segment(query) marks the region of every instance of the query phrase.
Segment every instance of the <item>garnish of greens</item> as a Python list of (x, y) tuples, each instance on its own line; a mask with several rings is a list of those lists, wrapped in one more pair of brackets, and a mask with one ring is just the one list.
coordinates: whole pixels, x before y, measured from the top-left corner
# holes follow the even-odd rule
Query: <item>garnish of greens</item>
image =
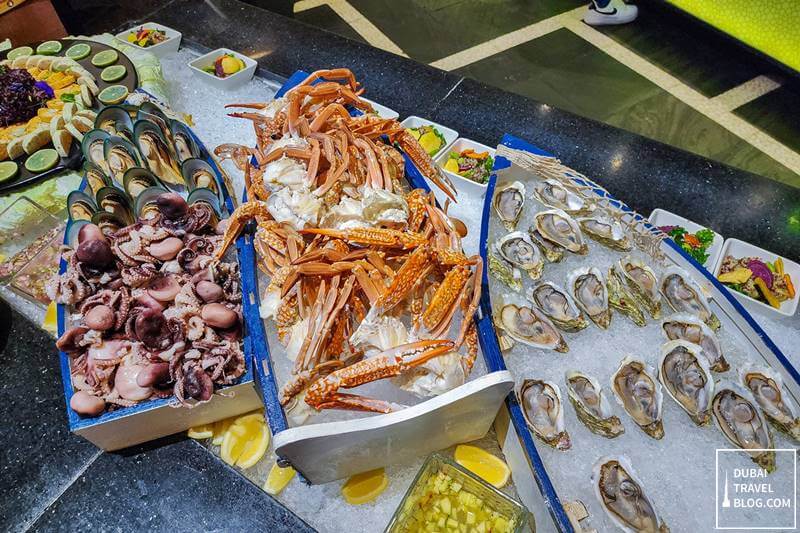
[(695, 233), (691, 233), (681, 226), (674, 225), (672, 226), (662, 226), (658, 228), (663, 232), (666, 233), (686, 252), (700, 264), (704, 265), (709, 256), (707, 252), (708, 248), (712, 245), (714, 238), (714, 234), (712, 230), (708, 229), (702, 229)]
[(434, 156), (446, 144), (446, 140), (442, 133), (438, 131), (434, 126), (427, 125), (407, 129), (408, 131), (420, 144), (430, 156)]
[(783, 260), (779, 257), (773, 262), (765, 261), (756, 257), (735, 258), (729, 255), (723, 259), (717, 279), (729, 288), (769, 305), (774, 308), (779, 309), (783, 301), (794, 299), (796, 292), (793, 282), (789, 274), (785, 272)]
[(451, 172), (475, 182), (481, 184), (487, 183), (493, 167), (493, 159), (488, 152), (476, 152), (471, 149), (467, 149), (460, 152), (454, 151), (450, 152), (449, 157), (444, 166), (445, 170)]

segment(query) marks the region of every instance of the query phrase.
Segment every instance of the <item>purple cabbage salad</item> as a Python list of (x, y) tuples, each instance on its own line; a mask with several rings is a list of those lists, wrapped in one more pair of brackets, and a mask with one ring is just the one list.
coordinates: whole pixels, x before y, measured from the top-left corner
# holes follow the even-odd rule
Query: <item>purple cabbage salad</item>
[(49, 86), (45, 88), (40, 87), (28, 71), (21, 69), (1, 69), (0, 74), (0, 126), (6, 127), (18, 123), (24, 123), (36, 116), (37, 110), (43, 106), (49, 98), (47, 89), (52, 92)]

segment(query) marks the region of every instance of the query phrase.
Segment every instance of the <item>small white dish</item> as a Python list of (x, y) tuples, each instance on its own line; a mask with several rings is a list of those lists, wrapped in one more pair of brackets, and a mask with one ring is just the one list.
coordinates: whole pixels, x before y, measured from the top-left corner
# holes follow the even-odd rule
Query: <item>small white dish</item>
[[(671, 212), (656, 207), (651, 213), (649, 219), (650, 224), (656, 227), (669, 226), (681, 226), (691, 233), (695, 233), (703, 229), (710, 229)], [(719, 260), (722, 252), (724, 237), (712, 229), (714, 233), (714, 239), (710, 247), (707, 249), (708, 257), (703, 266), (709, 271), (713, 271)]]
[[(714, 276), (718, 277), (725, 257), (729, 255), (737, 259), (745, 257), (756, 257), (764, 261), (773, 262), (780, 256), (751, 244), (734, 238), (728, 238), (724, 243), (721, 255), (714, 269)], [(749, 297), (737, 291), (729, 290), (743, 305), (749, 309), (769, 314), (770, 313), (790, 317), (795, 314), (800, 300), (800, 292), (796, 292), (795, 296), (790, 300), (784, 301), (778, 310), (767, 304)], [(785, 258), (781, 258), (784, 264), (784, 272), (789, 275), (797, 288), (800, 277), (800, 265)]]
[[(153, 22), (148, 22), (136, 26), (117, 34), (116, 38), (124, 43), (137, 49), (151, 53), (158, 57), (163, 57), (177, 51), (180, 45), (182, 34), (176, 30)], [(161, 30), (165, 32), (167, 38), (164, 42), (148, 47), (142, 47), (134, 43), (129, 42), (127, 38), (130, 33), (138, 31), (140, 28)]]
[(375, 111), (380, 118), (390, 120), (399, 118), (399, 113), (396, 111), (383, 105), (369, 99), (361, 97), (361, 100), (370, 103), (373, 107)]
[(441, 153), (436, 157), (435, 162), (451, 180), (454, 186), (459, 193), (480, 198), (484, 198), (487, 186), (487, 184), (480, 184), (457, 174), (443, 169), (447, 161), (451, 152), (460, 152), (464, 150), (471, 149), (477, 152), (489, 152), (490, 157), (494, 158), (496, 150), (480, 143), (464, 138), (459, 138), (449, 146), (447, 150)]
[(431, 156), (435, 160), (441, 153), (445, 152), (458, 137), (458, 132), (445, 126), (417, 116), (409, 116), (401, 122), (401, 126), (407, 129), (420, 127), (425, 125), (434, 127), (442, 134), (445, 139), (445, 142), (441, 149)]
[[(204, 82), (221, 89), (230, 89), (238, 87), (246, 83), (251, 80), (257, 67), (256, 61), (242, 54), (226, 48), (219, 48), (188, 63), (191, 70)], [(230, 54), (240, 59), (244, 62), (245, 68), (224, 78), (220, 78), (203, 70), (205, 68), (212, 67), (216, 59), (220, 56), (225, 54)]]

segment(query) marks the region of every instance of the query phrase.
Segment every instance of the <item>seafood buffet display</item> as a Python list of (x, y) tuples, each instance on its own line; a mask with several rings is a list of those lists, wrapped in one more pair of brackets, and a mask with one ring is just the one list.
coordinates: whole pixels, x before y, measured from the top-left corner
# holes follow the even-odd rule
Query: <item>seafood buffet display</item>
[(50, 287), (50, 296), (59, 303), (71, 306), (71, 322), (57, 341), (57, 347), (68, 354), (73, 393), (68, 405), (81, 416), (93, 418), (108, 410), (129, 407), (150, 399), (174, 397), (182, 406), (209, 400), (216, 389), (235, 383), (247, 371), (242, 339), (241, 294), (238, 263), (219, 254), (224, 238), (222, 187), (184, 124), (167, 117), (157, 106), (148, 102), (138, 108), (106, 107), (83, 137), (82, 149), (86, 158), (84, 188), (72, 192), (68, 198), (69, 221), (63, 258), (66, 266)]
[(618, 528), (629, 531), (705, 530), (714, 523), (714, 494), (688, 501), (680, 486), (702, 480), (713, 482), (715, 448), (741, 448), (740, 465), (747, 468), (750, 459), (775, 476), (792, 464), (777, 464), (775, 452), (754, 449), (795, 447), (798, 440), (798, 410), (778, 373), (754, 357), (740, 330), (725, 325), (701, 287), (689, 272), (667, 260), (659, 248), (665, 235), (638, 222), (633, 215), (593, 191), (597, 186), (553, 158), (500, 146), (496, 155), (510, 160), (511, 166), (498, 172), (493, 197), (487, 196), (489, 218), (486, 251), (493, 318), (505, 362), (517, 380), (517, 401), (547, 470), (562, 499), (583, 501), (589, 509), (593, 526), (602, 531)]

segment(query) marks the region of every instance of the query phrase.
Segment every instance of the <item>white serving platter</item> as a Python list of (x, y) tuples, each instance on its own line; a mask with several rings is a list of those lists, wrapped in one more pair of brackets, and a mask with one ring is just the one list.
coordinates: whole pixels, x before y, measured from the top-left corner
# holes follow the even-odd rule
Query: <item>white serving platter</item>
[[(238, 52), (225, 48), (219, 48), (188, 63), (188, 65), (194, 74), (203, 82), (218, 88), (226, 90), (232, 89), (240, 86), (251, 80), (257, 67), (256, 61)], [(235, 73), (224, 78), (220, 78), (203, 70), (205, 68), (212, 66), (214, 62), (219, 56), (225, 54), (230, 54), (242, 60), (245, 64), (245, 68)]]
[(703, 266), (708, 270), (712, 272), (721, 256), (724, 239), (722, 235), (710, 228), (703, 226), (681, 216), (660, 208), (656, 208), (651, 213), (649, 219), (650, 223), (656, 227), (676, 225), (684, 228), (691, 233), (695, 233), (703, 229), (709, 229), (714, 232), (714, 239), (711, 246), (707, 249), (708, 257)]
[(458, 137), (458, 132), (452, 129), (435, 122), (416, 116), (409, 116), (400, 123), (405, 129), (414, 128), (427, 125), (435, 127), (445, 138), (445, 143), (439, 151), (431, 156), (434, 160), (449, 149), (449, 148)]
[(436, 157), (435, 162), (451, 180), (459, 194), (469, 195), (481, 199), (485, 196), (487, 184), (480, 184), (449, 171), (445, 170), (444, 166), (448, 159), (451, 152), (460, 152), (467, 149), (472, 149), (476, 152), (488, 152), (493, 159), (495, 156), (495, 149), (489, 147), (480, 143), (464, 138), (458, 138), (446, 151), (442, 152)]
[[(773, 253), (749, 243), (733, 238), (729, 238), (724, 242), (719, 259), (713, 270), (714, 276), (718, 278), (724, 258), (731, 254), (734, 258), (751, 257), (757, 257), (765, 261), (773, 262), (780, 257)], [(734, 290), (729, 291), (749, 310), (765, 314), (777, 315), (791, 317), (796, 313), (800, 298), (800, 292), (796, 292), (795, 297), (782, 303), (781, 307), (777, 309), (767, 304)], [(791, 278), (796, 285), (800, 279), (800, 264), (785, 258), (781, 258), (784, 264), (784, 270)]]
[(362, 97), (361, 100), (370, 103), (379, 117), (390, 120), (399, 118), (399, 113), (396, 111), (372, 100)]
[[(176, 30), (154, 22), (147, 22), (142, 24), (135, 26), (117, 34), (116, 38), (124, 43), (137, 49), (151, 53), (158, 57), (164, 57), (164, 56), (177, 51), (180, 45), (182, 34)], [(164, 42), (148, 47), (142, 47), (127, 40), (127, 36), (132, 32), (135, 32), (141, 28), (161, 30), (165, 32), (167, 38)]]

